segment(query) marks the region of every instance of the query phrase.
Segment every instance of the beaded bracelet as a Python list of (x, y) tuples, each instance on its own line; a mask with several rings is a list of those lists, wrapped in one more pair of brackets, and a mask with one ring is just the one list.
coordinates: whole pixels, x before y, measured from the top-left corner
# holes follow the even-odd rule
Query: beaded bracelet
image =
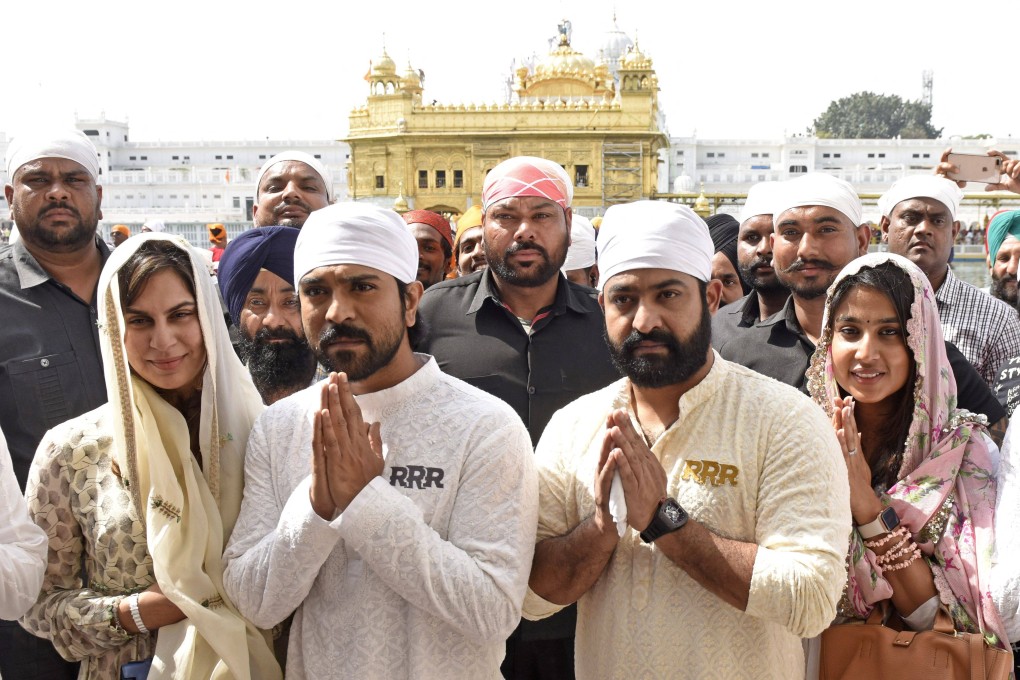
[[(884, 554), (879, 556), (876, 561), (878, 565), (884, 567), (891, 564), (898, 559), (905, 556), (918, 549), (916, 544), (912, 541), (909, 541), (909, 544), (903, 546), (902, 549), (899, 545), (896, 550), (891, 550)], [(902, 543), (908, 543), (906, 540)]]
[(138, 629), (140, 634), (148, 634), (150, 631), (144, 624), (139, 611), (139, 594), (135, 593), (129, 597), (128, 601), (130, 613), (133, 621)]
[(883, 568), (883, 571), (887, 573), (893, 571), (901, 570), (906, 568), (921, 557), (921, 554), (919, 550), (915, 548), (909, 559), (889, 565)]
[(888, 561), (893, 559), (893, 554), (896, 553), (904, 554), (912, 549), (913, 543), (909, 536), (905, 536), (897, 543), (883, 553), (875, 555), (877, 563), (882, 564), (883, 561)]
[(873, 551), (883, 546), (895, 538), (904, 536), (909, 537), (909, 534), (906, 528), (901, 525), (893, 531), (888, 533), (884, 538), (876, 540), (867, 540), (863, 542), (865, 546)]

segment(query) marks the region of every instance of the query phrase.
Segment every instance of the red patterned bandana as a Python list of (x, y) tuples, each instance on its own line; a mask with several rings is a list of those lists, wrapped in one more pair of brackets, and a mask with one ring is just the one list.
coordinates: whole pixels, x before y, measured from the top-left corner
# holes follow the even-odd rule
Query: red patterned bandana
[(566, 172), (560, 165), (552, 161), (536, 157), (522, 156), (509, 159), (499, 164), (488, 173), (483, 186), (482, 197), (483, 209), (487, 210), (496, 201), (513, 197), (542, 197), (552, 200), (565, 209), (569, 207), (573, 196), (573, 188)]

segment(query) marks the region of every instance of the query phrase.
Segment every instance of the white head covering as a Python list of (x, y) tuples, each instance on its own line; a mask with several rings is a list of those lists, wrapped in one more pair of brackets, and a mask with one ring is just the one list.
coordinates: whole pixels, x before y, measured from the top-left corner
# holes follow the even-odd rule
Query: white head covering
[(780, 182), (767, 181), (757, 183), (751, 187), (740, 213), (740, 223), (742, 224), (749, 219), (761, 215), (772, 215), (777, 194), (781, 186)]
[(878, 206), (881, 213), (884, 217), (889, 217), (896, 205), (905, 200), (921, 197), (935, 199), (947, 207), (954, 221), (963, 196), (963, 192), (956, 183), (938, 175), (914, 175), (902, 178), (893, 184), (879, 199)]
[(295, 288), (303, 276), (317, 267), (341, 264), (353, 264), (371, 267), (391, 275), (404, 284), (416, 280), (419, 254), (417, 243), (401, 217), (394, 211), (365, 203), (346, 202), (334, 204), (312, 212), (302, 228), (295, 247), (294, 266)]
[(714, 250), (707, 224), (687, 206), (671, 202), (643, 200), (632, 203), (612, 206), (606, 212), (600, 228), (598, 262), (600, 272), (599, 291), (603, 290), (610, 278), (617, 274), (636, 269), (662, 268), (685, 273), (705, 282), (711, 279), (711, 262)]
[(842, 213), (856, 226), (862, 225), (863, 209), (861, 201), (855, 189), (846, 181), (824, 173), (809, 173), (782, 183), (775, 196), (773, 219), (777, 221), (782, 213), (793, 208), (807, 206), (823, 206), (832, 208)]
[(572, 217), (572, 222), (570, 235), (571, 241), (564, 264), (561, 270), (565, 272), (590, 267), (596, 263), (596, 232), (589, 219), (575, 213)]
[(14, 137), (7, 148), (6, 157), (6, 165), (8, 181), (13, 182), (15, 172), (26, 163), (42, 158), (59, 158), (71, 160), (84, 167), (94, 180), (98, 180), (100, 170), (97, 150), (85, 134), (78, 130), (60, 130), (28, 133)]
[[(222, 552), (240, 509), (243, 486), (244, 452), (253, 423), (264, 407), (246, 369), (240, 362), (231, 345), (216, 290), (202, 255), (181, 237), (147, 232), (131, 238), (112, 252), (100, 275), (98, 294), (100, 341), (112, 423), (115, 459), (145, 527), (146, 540), (157, 581), (163, 593), (187, 615), (183, 621), (160, 629), (154, 657), (168, 671), (162, 677), (176, 677), (173, 669), (197, 678), (219, 677), (212, 669), (228, 668), (234, 677), (281, 678), (279, 667), (260, 632), (235, 610), (222, 585)], [(124, 342), (125, 329), (118, 272), (141, 246), (152, 241), (167, 241), (187, 253), (195, 283), (198, 315), (207, 356), (202, 382), (199, 438), (202, 456), (201, 470), (191, 454), (189, 429), (182, 415), (145, 380), (132, 374)], [(217, 606), (207, 604), (217, 598)]]
[(296, 161), (306, 164), (318, 174), (324, 182), (328, 201), (334, 201), (334, 194), (333, 179), (331, 173), (321, 161), (310, 154), (302, 151), (291, 150), (272, 156), (260, 169), (256, 178), (256, 200), (257, 200), (262, 178), (269, 168), (278, 163), (286, 161)]
[(165, 225), (163, 221), (157, 220), (147, 220), (143, 225), (142, 229), (144, 232), (147, 228), (150, 232), (160, 233), (165, 231)]

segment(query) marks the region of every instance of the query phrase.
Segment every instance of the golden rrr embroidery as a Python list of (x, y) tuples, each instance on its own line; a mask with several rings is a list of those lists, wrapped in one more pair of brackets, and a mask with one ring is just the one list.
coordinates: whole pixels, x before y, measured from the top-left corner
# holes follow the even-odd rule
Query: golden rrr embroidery
[(733, 465), (720, 463), (712, 460), (691, 460), (685, 462), (684, 468), (681, 474), (681, 479), (685, 481), (692, 480), (701, 485), (721, 486), (727, 483), (736, 487), (739, 468)]

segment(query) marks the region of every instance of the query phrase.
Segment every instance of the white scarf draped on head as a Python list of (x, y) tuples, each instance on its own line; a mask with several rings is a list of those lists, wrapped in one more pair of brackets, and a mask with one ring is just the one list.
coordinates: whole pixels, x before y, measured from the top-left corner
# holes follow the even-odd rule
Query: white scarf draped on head
[[(146, 537), (156, 579), (163, 593), (188, 616), (181, 622), (160, 628), (149, 679), (277, 679), (283, 676), (262, 633), (240, 616), (223, 591), (221, 558), (224, 546), (238, 514), (242, 497), (244, 452), (252, 424), (264, 407), (248, 373), (232, 349), (206, 260), (181, 237), (151, 233), (133, 237), (113, 251), (100, 276), (99, 292), (100, 341), (113, 420), (115, 460), (146, 525)], [(188, 253), (196, 286), (196, 303), (208, 359), (202, 382), (200, 442), (203, 465), (201, 469), (191, 451), (188, 427), (182, 414), (160, 396), (150, 384), (132, 373), (126, 354), (118, 272), (141, 245), (154, 240), (169, 242)]]

